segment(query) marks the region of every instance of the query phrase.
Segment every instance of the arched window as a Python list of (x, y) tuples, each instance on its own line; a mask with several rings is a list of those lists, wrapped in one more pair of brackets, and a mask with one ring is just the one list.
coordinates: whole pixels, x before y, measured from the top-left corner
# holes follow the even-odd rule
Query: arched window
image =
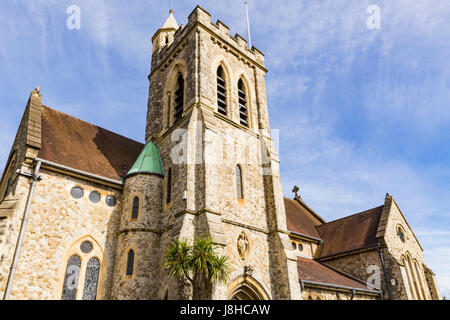
[(132, 250), (131, 249), (128, 253), (127, 259), (126, 270), (126, 275), (129, 276), (133, 275), (134, 263), (134, 251)]
[(416, 294), (417, 299), (420, 299), (420, 293), (418, 285), (415, 274), (412, 263), (411, 258), (408, 254), (407, 259), (408, 265), (411, 275), (414, 285), (414, 287)]
[(403, 257), (403, 264), (404, 264), (407, 277), (408, 278), (409, 290), (413, 299), (417, 299), (416, 293), (414, 289), (414, 285), (411, 271), (409, 268), (408, 263), (405, 257)]
[(176, 86), (175, 97), (175, 101), (174, 120), (175, 122), (180, 119), (183, 113), (184, 105), (184, 80), (182, 75), (181, 72), (178, 76)]
[[(72, 253), (67, 263), (64, 279), (61, 300), (76, 300), (80, 299), (85, 300), (96, 300), (100, 277), (101, 258), (103, 255), (101, 248), (97, 246), (92, 238), (85, 237), (75, 241), (69, 249), (69, 253)], [(78, 285), (79, 279), (83, 279), (84, 283), (78, 291)]]
[(77, 255), (72, 255), (68, 261), (67, 264), (65, 276), (63, 285), (62, 300), (75, 300), (77, 295), (78, 280), (80, 272), (81, 264), (81, 258)]
[(248, 127), (248, 117), (247, 98), (246, 89), (244, 83), (242, 79), (241, 78), (238, 82), (238, 87), (239, 107), (239, 112), (240, 124), (241, 124)]
[(89, 260), (87, 264), (86, 270), (85, 281), (83, 296), (83, 300), (96, 300), (98, 283), (99, 278), (100, 266), (100, 261), (95, 257)]
[(171, 202), (171, 198), (172, 180), (172, 170), (170, 167), (168, 172), (167, 179), (167, 190), (166, 199), (166, 203), (170, 203)]
[(400, 239), (404, 244), (405, 241), (405, 234), (402, 228), (403, 227), (398, 226), (397, 229), (397, 234)]
[(425, 294), (425, 291), (423, 286), (421, 274), (417, 261), (414, 261), (414, 265), (417, 277), (418, 282), (423, 298), (424, 300), (426, 296)]
[(242, 171), (240, 165), (237, 165), (236, 168), (236, 177), (237, 195), (238, 199), (243, 199), (243, 193), (242, 176)]
[(224, 115), (227, 115), (227, 105), (226, 86), (226, 82), (223, 69), (220, 65), (217, 70), (217, 94), (218, 112)]
[(134, 197), (133, 202), (132, 215), (132, 219), (137, 219), (139, 214), (139, 199), (138, 197)]

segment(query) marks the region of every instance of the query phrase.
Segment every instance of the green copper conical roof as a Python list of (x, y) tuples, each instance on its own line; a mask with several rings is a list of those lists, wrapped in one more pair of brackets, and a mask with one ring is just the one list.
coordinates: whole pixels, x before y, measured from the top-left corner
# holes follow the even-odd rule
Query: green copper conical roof
[(147, 144), (128, 173), (127, 176), (136, 174), (145, 173), (155, 174), (159, 175), (164, 176), (164, 171), (158, 147), (152, 142), (148, 142)]

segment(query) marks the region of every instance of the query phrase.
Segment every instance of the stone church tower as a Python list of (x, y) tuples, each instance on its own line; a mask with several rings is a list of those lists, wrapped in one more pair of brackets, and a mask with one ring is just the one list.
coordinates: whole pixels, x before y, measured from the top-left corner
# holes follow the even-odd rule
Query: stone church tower
[[(300, 291), (296, 262), (287, 232), (285, 211), (279, 173), (279, 160), (271, 140), (264, 77), (266, 72), (263, 54), (255, 48), (249, 49), (244, 38), (238, 35), (232, 37), (227, 26), (221, 22), (211, 23), (210, 14), (198, 6), (190, 15), (186, 26), (178, 26), (172, 12), (162, 28), (153, 36), (153, 51), (151, 67), (146, 139), (147, 144), (158, 145), (165, 175), (162, 185), (160, 176), (152, 178), (139, 174), (127, 179), (124, 195), (124, 215), (129, 216), (128, 209), (135, 193), (141, 185), (145, 203), (162, 194), (162, 208), (154, 207), (144, 210), (148, 215), (141, 224), (132, 225), (134, 229), (140, 228), (139, 235), (130, 231), (124, 239), (124, 248), (140, 241), (148, 245), (146, 258), (151, 266), (147, 280), (152, 283), (160, 281), (159, 287), (170, 299), (187, 297), (181, 287), (165, 278), (160, 261), (168, 244), (175, 239), (193, 240), (196, 236), (210, 236), (223, 253), (228, 255), (232, 269), (232, 286), (220, 284), (212, 288), (201, 288), (199, 297), (217, 299), (233, 298), (233, 294), (253, 292), (261, 297), (276, 299), (300, 299)], [(157, 291), (147, 292), (149, 298), (158, 298)], [(122, 223), (120, 228), (130, 228), (129, 222)], [(120, 289), (117, 297), (127, 297)], [(142, 291), (134, 291), (135, 295), (141, 295)], [(140, 281), (136, 280), (135, 288)]]
[[(328, 222), (305, 203), (294, 188), (295, 199), (283, 198), (279, 169), (279, 159), (271, 139), (265, 85), (264, 55), (255, 48), (249, 48), (244, 37), (230, 35), (228, 27), (220, 21), (213, 23), (209, 14), (198, 5), (190, 15), (186, 26), (178, 26), (172, 11), (163, 26), (154, 34), (151, 66), (145, 144), (127, 138), (44, 105), (39, 86), (31, 93), (0, 181), (0, 296), (4, 299), (61, 300), (141, 299), (234, 299), (241, 300), (298, 299), (313, 300), (412, 299), (417, 300), (440, 299), (436, 276), (425, 263), (421, 245), (393, 197), (388, 194), (380, 206)], [(231, 270), (229, 282), (216, 284), (196, 283), (194, 288), (187, 282), (170, 279), (163, 268), (166, 249), (174, 240), (192, 240), (204, 236), (210, 237), (216, 245), (218, 253), (228, 257)]]

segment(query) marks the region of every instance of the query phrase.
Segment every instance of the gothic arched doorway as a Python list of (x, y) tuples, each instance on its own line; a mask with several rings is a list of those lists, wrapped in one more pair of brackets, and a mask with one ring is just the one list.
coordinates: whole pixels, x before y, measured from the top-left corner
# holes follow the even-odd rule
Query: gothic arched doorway
[(269, 300), (270, 298), (263, 287), (259, 283), (257, 280), (249, 276), (240, 276), (231, 282), (229, 286), (228, 292), (228, 296), (229, 300)]

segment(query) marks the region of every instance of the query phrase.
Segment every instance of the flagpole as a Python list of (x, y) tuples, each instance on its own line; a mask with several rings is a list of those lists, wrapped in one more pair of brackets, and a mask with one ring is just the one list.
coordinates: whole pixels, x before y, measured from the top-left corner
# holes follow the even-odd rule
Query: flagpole
[(247, 23), (248, 35), (249, 47), (251, 50), (252, 46), (251, 38), (250, 27), (248, 11), (248, 4), (249, 3), (245, 2), (246, 13)]

